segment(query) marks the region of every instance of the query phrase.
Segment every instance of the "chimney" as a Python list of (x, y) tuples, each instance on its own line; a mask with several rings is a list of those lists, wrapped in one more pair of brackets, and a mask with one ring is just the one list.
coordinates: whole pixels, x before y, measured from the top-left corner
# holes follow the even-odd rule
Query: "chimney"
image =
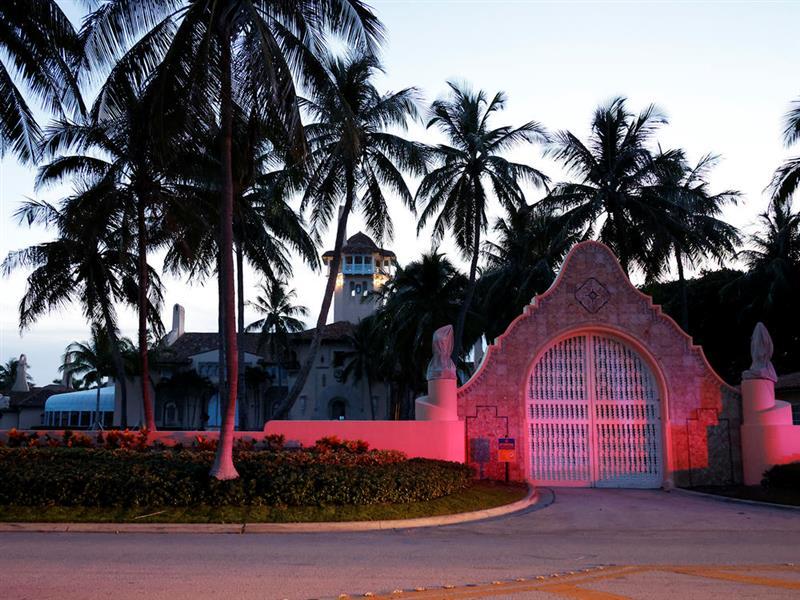
[(166, 335), (165, 340), (166, 345), (171, 345), (185, 333), (185, 311), (184, 307), (176, 303), (173, 308), (172, 330)]
[(176, 332), (176, 337), (182, 336), (185, 331), (185, 311), (184, 307), (176, 303), (173, 308), (172, 331)]

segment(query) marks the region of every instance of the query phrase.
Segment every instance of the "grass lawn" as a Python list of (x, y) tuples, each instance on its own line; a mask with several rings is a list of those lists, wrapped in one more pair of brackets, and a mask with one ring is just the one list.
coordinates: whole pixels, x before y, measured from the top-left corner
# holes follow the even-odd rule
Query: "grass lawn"
[(741, 485), (737, 486), (702, 486), (691, 488), (691, 490), (734, 498), (788, 505), (800, 506), (800, 490), (778, 489), (766, 489), (759, 486), (748, 486)]
[(360, 521), (402, 519), (451, 514), (486, 509), (514, 502), (525, 497), (528, 489), (523, 485), (488, 482), (477, 482), (464, 491), (430, 501), (404, 504), (381, 504), (357, 506), (331, 506), (283, 507), (255, 506), (225, 506), (215, 507), (203, 505), (185, 507), (133, 508), (63, 507), (35, 507), (10, 505), (0, 506), (0, 521), (9, 522), (108, 522), (131, 523), (230, 523)]

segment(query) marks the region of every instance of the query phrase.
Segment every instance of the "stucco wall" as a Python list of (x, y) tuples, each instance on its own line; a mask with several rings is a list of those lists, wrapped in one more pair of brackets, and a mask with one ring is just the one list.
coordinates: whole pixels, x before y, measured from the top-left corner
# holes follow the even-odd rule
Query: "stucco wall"
[[(741, 459), (739, 433), (741, 402), (737, 392), (718, 377), (708, 364), (702, 352), (680, 328), (644, 295), (633, 287), (608, 248), (596, 242), (585, 242), (573, 247), (552, 287), (533, 302), (489, 348), (480, 369), (458, 392), (459, 418), (465, 419), (468, 440), (484, 438), (490, 441), (490, 461), (482, 466), (485, 477), (500, 478), (505, 475), (505, 465), (497, 462), (497, 437), (513, 437), (517, 439), (516, 461), (508, 466), (511, 479), (522, 480), (527, 478), (530, 442), (527, 434), (524, 393), (528, 374), (536, 358), (555, 342), (575, 333), (594, 331), (620, 338), (639, 352), (649, 363), (661, 385), (662, 421), (666, 439), (664, 472), (666, 481), (680, 486), (736, 482), (741, 481)], [(588, 283), (597, 293), (591, 300), (579, 290)]]

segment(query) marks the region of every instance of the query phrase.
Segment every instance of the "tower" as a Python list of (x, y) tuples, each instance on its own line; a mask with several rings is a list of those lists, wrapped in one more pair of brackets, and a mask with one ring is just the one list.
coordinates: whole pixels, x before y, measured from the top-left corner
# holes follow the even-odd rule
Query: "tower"
[[(348, 238), (342, 249), (342, 258), (334, 292), (334, 322), (345, 321), (357, 323), (363, 318), (373, 313), (375, 308), (375, 301), (369, 292), (378, 291), (394, 272), (396, 257), (392, 251), (379, 248), (371, 238), (361, 231)], [(332, 250), (321, 255), (329, 274), (334, 254)]]

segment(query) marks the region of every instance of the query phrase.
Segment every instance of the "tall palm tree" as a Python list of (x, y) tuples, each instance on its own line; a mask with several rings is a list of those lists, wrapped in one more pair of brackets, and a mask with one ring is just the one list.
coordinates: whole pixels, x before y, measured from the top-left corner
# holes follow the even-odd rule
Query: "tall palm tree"
[(485, 242), (482, 253), (486, 263), (486, 268), (479, 281), (477, 292), (481, 311), (484, 315), (487, 339), (492, 340), (504, 332), (512, 320), (518, 316), (536, 294), (544, 292), (554, 280), (557, 269), (569, 250), (579, 239), (578, 231), (562, 229), (559, 219), (537, 204), (531, 205), (524, 204), (496, 222), (493, 229), (498, 239)]
[[(91, 328), (91, 340), (82, 342), (73, 342), (67, 346), (63, 358), (62, 365), (59, 369), (67, 377), (79, 376), (83, 387), (88, 388), (94, 386), (96, 390), (96, 405), (92, 428), (97, 430), (103, 426), (100, 416), (100, 391), (105, 381), (115, 375), (114, 354), (112, 350), (110, 338), (104, 329), (97, 324), (93, 324)], [(119, 338), (117, 342), (119, 346), (119, 350), (123, 355), (132, 352), (134, 348), (132, 343), (126, 338)], [(119, 385), (125, 385), (123, 380)]]
[(306, 182), (301, 208), (310, 210), (310, 223), (315, 233), (325, 229), (334, 217), (339, 203), (335, 243), (326, 286), (311, 345), (291, 390), (277, 408), (277, 418), (286, 418), (302, 390), (314, 363), (328, 315), (341, 262), (341, 251), (346, 235), (347, 221), (353, 210), (361, 210), (370, 231), (377, 239), (392, 236), (392, 225), (384, 188), (388, 188), (400, 197), (409, 207), (413, 206), (412, 195), (403, 177), (403, 172), (419, 175), (425, 171), (425, 153), (422, 146), (391, 133), (390, 129), (405, 129), (408, 119), (416, 116), (416, 89), (409, 88), (393, 93), (380, 94), (371, 80), (380, 67), (374, 56), (356, 52), (343, 58), (329, 56), (324, 60), (329, 79), (318, 85), (311, 98), (303, 101), (303, 107), (314, 121), (306, 127), (310, 151), (304, 167), (310, 175)]
[(498, 91), (490, 101), (484, 90), (474, 91), (465, 86), (449, 82), (450, 92), (447, 98), (436, 100), (431, 106), (428, 128), (436, 127), (448, 140), (432, 148), (431, 153), (438, 166), (424, 177), (416, 193), (415, 204), (423, 207), (418, 222), (418, 232), (433, 218), (433, 240), (438, 242), (450, 230), (459, 249), (470, 261), (466, 294), (455, 327), (453, 357), (456, 363), (463, 352), (462, 341), (466, 318), (474, 297), (482, 234), (488, 228), (487, 209), (492, 196), (509, 212), (524, 203), (523, 182), (542, 187), (547, 181), (546, 176), (533, 167), (504, 158), (503, 153), (522, 144), (546, 141), (545, 129), (533, 120), (519, 127), (505, 126), (490, 128), (492, 115), (505, 107), (506, 95)]
[[(274, 122), (266, 121), (257, 111), (245, 109), (236, 104), (234, 108), (234, 137), (232, 163), (234, 178), (234, 235), (237, 283), (237, 329), (240, 334), (244, 333), (244, 267), (246, 262), (254, 266), (268, 281), (288, 278), (292, 275), (291, 254), (295, 253), (314, 269), (320, 264), (314, 240), (305, 230), (303, 218), (289, 206), (288, 197), (297, 185), (298, 175), (294, 169), (285, 167), (288, 156), (286, 135)], [(180, 152), (170, 167), (176, 190), (190, 210), (180, 211), (171, 221), (169, 248), (164, 265), (176, 274), (186, 272), (190, 278), (205, 277), (216, 268), (219, 252), (218, 237), (213, 233), (219, 229), (218, 199), (222, 183), (222, 169), (219, 159), (220, 129), (215, 122), (197, 130), (195, 143), (188, 151)], [(244, 370), (239, 371), (238, 399), (245, 396)], [(243, 361), (243, 349), (239, 348), (239, 364)]]
[[(462, 307), (468, 280), (443, 254), (435, 250), (403, 267), (398, 267), (394, 277), (387, 282), (379, 292), (380, 306), (376, 314), (377, 337), (384, 339), (383, 360), (378, 360), (381, 371), (391, 378), (398, 396), (395, 415), (399, 414), (405, 418), (413, 418), (413, 396), (424, 392), (426, 388), (425, 370), (432, 355), (431, 342), (434, 331), (440, 327), (453, 323)], [(480, 336), (480, 321), (473, 313), (465, 336), (471, 344)]]
[(281, 378), (285, 360), (291, 348), (290, 335), (304, 330), (304, 324), (300, 318), (308, 316), (309, 312), (305, 306), (295, 304), (297, 296), (295, 290), (287, 288), (285, 283), (277, 280), (261, 283), (261, 294), (257, 296), (256, 300), (248, 303), (262, 317), (246, 326), (246, 332), (260, 332), (259, 348), (267, 347), (271, 356), (278, 361), (278, 387), (282, 386)]
[(676, 264), (680, 290), (680, 324), (687, 332), (689, 323), (687, 287), (684, 270), (687, 264), (693, 266), (706, 259), (713, 259), (721, 265), (736, 254), (737, 245), (741, 242), (738, 229), (719, 218), (724, 205), (737, 202), (740, 195), (735, 189), (712, 194), (708, 180), (709, 171), (720, 161), (718, 156), (710, 154), (703, 156), (694, 167), (687, 162), (683, 151), (660, 152), (654, 157), (655, 169), (654, 181), (643, 188), (643, 195), (660, 214), (654, 234), (646, 270), (649, 281), (658, 280), (668, 269), (673, 258)]
[[(25, 164), (37, 161), (41, 132), (27, 98), (33, 99), (53, 113), (63, 115), (65, 111), (84, 111), (75, 73), (81, 58), (79, 38), (71, 23), (55, 0), (4, 0), (0, 5), (0, 89), (0, 158), (9, 146), (15, 156)], [(24, 94), (20, 87), (28, 89)]]
[(585, 143), (570, 131), (559, 131), (545, 152), (562, 163), (578, 181), (558, 183), (544, 201), (544, 209), (563, 211), (562, 219), (567, 229), (580, 228), (585, 239), (595, 237), (613, 249), (627, 274), (635, 266), (646, 266), (651, 236), (657, 227), (663, 210), (656, 210), (642, 193), (643, 187), (651, 183), (655, 167), (649, 146), (657, 129), (668, 121), (652, 104), (636, 116), (627, 108), (626, 99), (619, 97), (596, 109), (592, 120), (590, 136)]
[(747, 278), (758, 280), (762, 282), (765, 293), (759, 294), (766, 310), (783, 301), (796, 301), (796, 292), (800, 291), (800, 212), (793, 212), (791, 200), (784, 201), (773, 200), (767, 212), (763, 213), (759, 216), (761, 231), (750, 236), (749, 241), (751, 248), (740, 253), (749, 269)]
[[(66, 178), (79, 179), (89, 177), (106, 185), (124, 222), (125, 231), (121, 232), (120, 239), (135, 245), (139, 296), (137, 303), (139, 359), (142, 379), (142, 402), (147, 430), (154, 431), (156, 426), (150, 387), (147, 383), (150, 379), (148, 352), (148, 322), (154, 323), (158, 335), (164, 333), (158, 315), (148, 315), (148, 307), (152, 301), (149, 277), (148, 251), (164, 242), (165, 237), (160, 230), (160, 216), (178, 201), (165, 178), (161, 159), (149, 131), (150, 106), (143, 89), (139, 89), (133, 77), (124, 68), (114, 70), (101, 88), (88, 116), (81, 121), (58, 120), (45, 130), (43, 155), (51, 161), (40, 169), (37, 179), (37, 188), (57, 183)], [(133, 232), (128, 232), (128, 221), (136, 224)]]
[[(30, 201), (23, 203), (17, 213), (21, 221), (55, 228), (58, 236), (55, 240), (34, 245), (24, 249), (10, 252), (0, 267), (6, 276), (19, 267), (32, 269), (27, 278), (27, 287), (19, 306), (20, 330), (26, 329), (43, 314), (73, 302), (79, 303), (88, 322), (101, 324), (110, 340), (116, 379), (120, 382), (121, 398), (121, 427), (127, 427), (127, 391), (124, 361), (119, 343), (116, 304), (120, 302), (135, 307), (138, 298), (137, 271), (138, 257), (123, 244), (119, 244), (118, 234), (121, 229), (111, 192), (103, 183), (79, 191), (63, 203), (69, 207), (61, 209), (44, 201)], [(149, 278), (158, 283), (158, 276), (151, 270)], [(148, 314), (158, 314), (152, 305)], [(160, 283), (152, 289), (160, 289)]]
[[(267, 106), (285, 125), (296, 153), (302, 152), (303, 136), (295, 86), (295, 77), (312, 86), (319, 74), (315, 57), (327, 31), (333, 31), (351, 43), (374, 48), (381, 36), (381, 25), (362, 0), (299, 0), (289, 3), (278, 0), (232, 0), (224, 3), (213, 0), (107, 0), (86, 21), (84, 36), (87, 60), (96, 65), (107, 65), (125, 51), (148, 57), (139, 68), (157, 67), (153, 83), (159, 91), (157, 105), (183, 105), (188, 127), (216, 112), (221, 129), (220, 159), (223, 183), (219, 200), (219, 240), (218, 267), (221, 333), (227, 373), (221, 379), (220, 399), (226, 404), (217, 455), (210, 474), (219, 480), (239, 477), (232, 459), (233, 435), (239, 370), (236, 328), (233, 252), (234, 179), (232, 163), (234, 88), (251, 97), (250, 106)], [(156, 125), (164, 119), (164, 111), (157, 110), (153, 118)]]
[[(776, 170), (770, 186), (774, 199), (780, 202), (784, 202), (790, 199), (800, 183), (800, 155), (789, 159)], [(800, 99), (792, 103), (792, 109), (785, 115), (783, 137), (786, 146), (793, 146), (800, 138)]]
[(348, 335), (348, 343), (350, 350), (346, 351), (344, 356), (345, 362), (340, 375), (340, 381), (347, 381), (352, 378), (355, 382), (363, 381), (366, 383), (371, 417), (374, 421), (377, 408), (372, 394), (373, 384), (381, 375), (381, 363), (378, 358), (384, 349), (384, 340), (377, 320), (373, 315), (360, 321), (356, 326), (354, 331)]

